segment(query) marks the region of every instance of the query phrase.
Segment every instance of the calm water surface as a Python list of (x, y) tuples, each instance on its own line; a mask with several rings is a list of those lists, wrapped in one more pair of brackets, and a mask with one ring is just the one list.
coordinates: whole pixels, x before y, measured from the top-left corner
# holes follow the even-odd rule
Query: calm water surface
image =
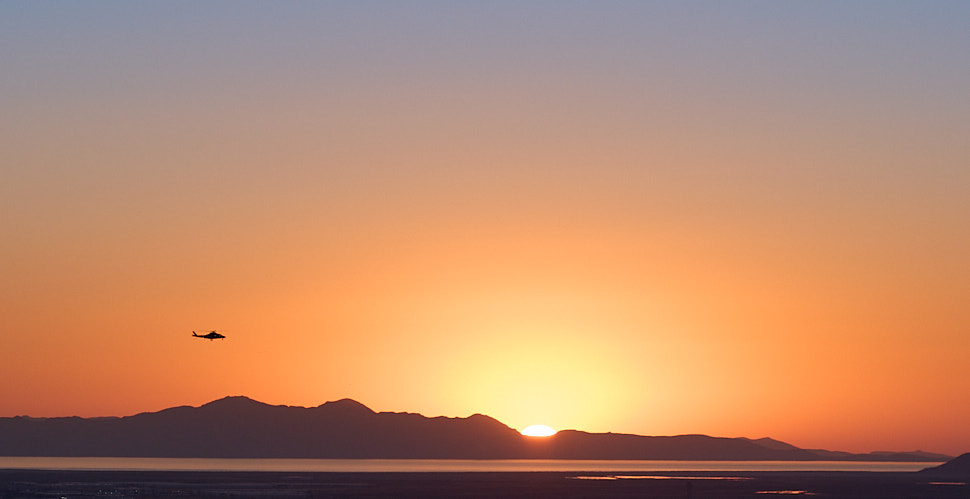
[(847, 471), (912, 472), (940, 464), (929, 462), (860, 462), (838, 461), (645, 461), (623, 460), (466, 460), (380, 459), (216, 459), (194, 458), (115, 458), (93, 457), (0, 457), (0, 469), (101, 470), (198, 471), (276, 471), (329, 472), (523, 472), (546, 471), (572, 472), (587, 471), (623, 472), (682, 471)]

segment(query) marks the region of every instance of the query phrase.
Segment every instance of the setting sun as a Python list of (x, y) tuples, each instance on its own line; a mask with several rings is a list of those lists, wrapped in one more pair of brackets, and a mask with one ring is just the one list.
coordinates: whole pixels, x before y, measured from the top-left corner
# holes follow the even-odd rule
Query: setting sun
[(532, 425), (521, 431), (521, 435), (536, 437), (546, 437), (551, 436), (557, 433), (557, 431), (550, 427), (545, 425)]

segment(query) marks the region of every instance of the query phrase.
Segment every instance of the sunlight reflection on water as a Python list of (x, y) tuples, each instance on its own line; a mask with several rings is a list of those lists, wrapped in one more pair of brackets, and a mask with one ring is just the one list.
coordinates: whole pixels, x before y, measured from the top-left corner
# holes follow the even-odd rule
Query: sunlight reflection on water
[(676, 476), (654, 475), (607, 475), (605, 476), (582, 476), (568, 477), (573, 479), (588, 480), (715, 480), (738, 481), (750, 480), (753, 478), (747, 477), (721, 476)]

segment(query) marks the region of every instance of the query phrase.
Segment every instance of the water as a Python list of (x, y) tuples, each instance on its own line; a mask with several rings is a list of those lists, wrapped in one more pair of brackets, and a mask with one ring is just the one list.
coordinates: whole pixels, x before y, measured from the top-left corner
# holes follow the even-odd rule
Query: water
[(183, 471), (273, 471), (296, 472), (528, 472), (545, 471), (568, 472), (653, 472), (712, 471), (858, 471), (881, 472), (912, 472), (940, 464), (932, 462), (866, 462), (844, 461), (653, 461), (631, 460), (438, 460), (416, 459), (221, 459), (195, 458), (122, 458), (100, 457), (0, 457), (0, 469), (94, 470)]

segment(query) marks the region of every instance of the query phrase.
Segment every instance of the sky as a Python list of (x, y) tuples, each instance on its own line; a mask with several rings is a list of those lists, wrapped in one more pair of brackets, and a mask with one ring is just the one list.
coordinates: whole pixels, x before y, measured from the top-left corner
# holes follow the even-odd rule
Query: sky
[[(348, 396), (376, 410), (462, 417), (482, 412), (518, 429), (534, 424), (599, 432), (771, 437), (802, 447), (852, 451), (919, 449), (956, 455), (970, 450), (970, 306), (970, 2), (852, 1), (580, 2), (566, 1), (408, 2), (0, 2), (0, 416), (122, 416), (241, 394), (271, 404), (314, 406)], [(191, 332), (216, 329), (228, 337), (213, 342), (191, 338)]]

